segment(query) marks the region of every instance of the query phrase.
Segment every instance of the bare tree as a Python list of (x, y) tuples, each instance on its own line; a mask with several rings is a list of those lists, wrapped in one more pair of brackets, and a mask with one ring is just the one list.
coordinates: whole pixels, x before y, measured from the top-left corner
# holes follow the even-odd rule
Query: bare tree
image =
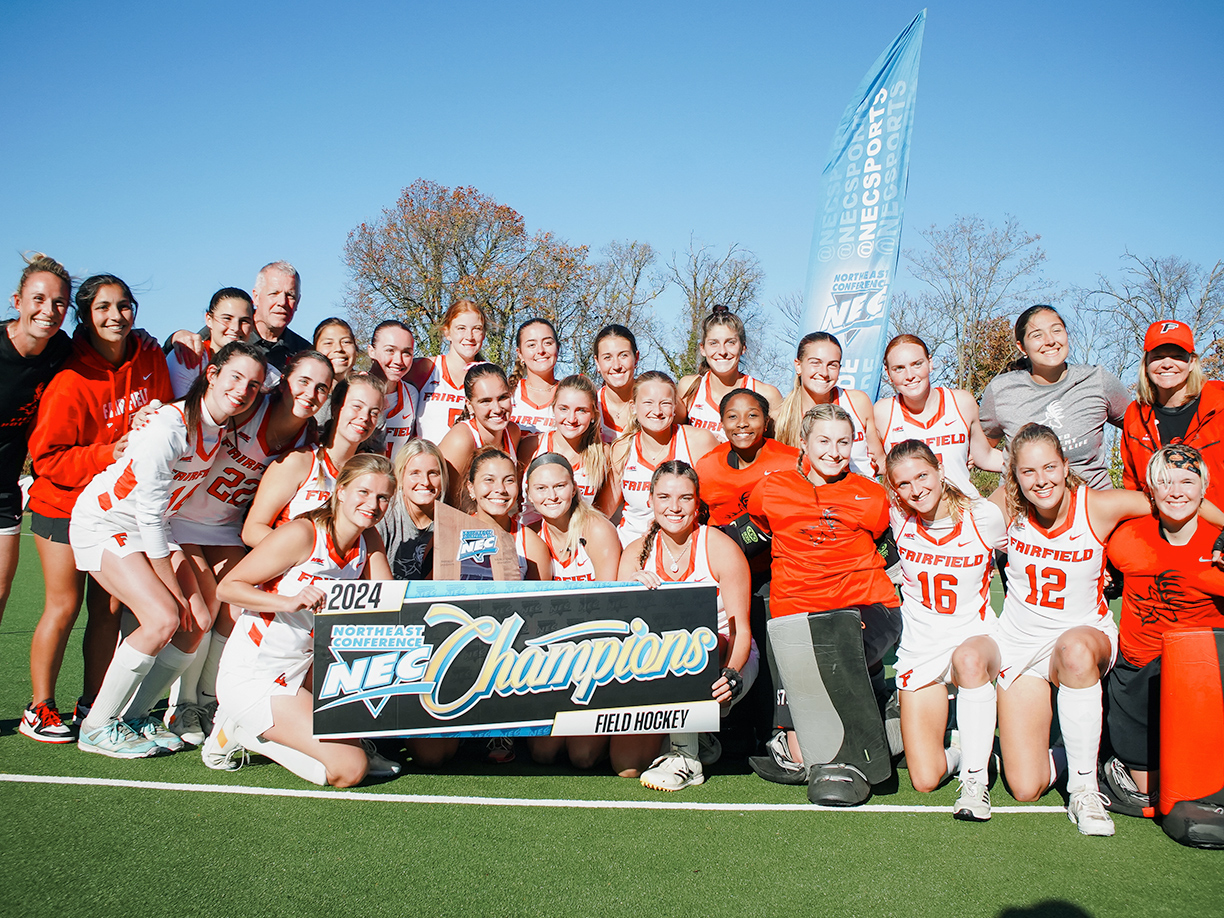
[(1177, 319), (1192, 327), (1202, 361), (1210, 366), (1219, 364), (1224, 343), (1224, 262), (1218, 260), (1210, 270), (1177, 256), (1141, 257), (1127, 251), (1121, 258), (1123, 266), (1116, 280), (1099, 275), (1096, 289), (1076, 289), (1080, 314), (1091, 323), (1094, 347), (1107, 358), (1103, 361), (1120, 373), (1135, 370), (1142, 353), (1142, 341), (1148, 327), (1160, 319)]
[(762, 316), (756, 300), (763, 272), (755, 255), (734, 243), (722, 254), (692, 238), (686, 251), (673, 254), (663, 269), (662, 278), (680, 288), (685, 299), (677, 327), (666, 338), (655, 330), (650, 334), (675, 378), (696, 372), (699, 363), (698, 349), (701, 322), (716, 304), (721, 304), (737, 314), (747, 327), (759, 326)]
[[(1002, 226), (996, 226), (975, 215), (958, 217), (947, 227), (932, 226), (920, 233), (926, 248), (906, 250), (909, 271), (927, 288), (911, 295), (899, 294), (892, 299), (893, 331), (919, 334), (940, 358), (942, 382), (981, 393), (974, 385), (986, 363), (994, 363), (998, 318), (1015, 314), (1035, 302), (1055, 300), (1058, 293), (1042, 273), (1046, 255), (1038, 244), (1041, 236), (1025, 231), (1014, 217), (1006, 215)], [(992, 353), (978, 353), (984, 348)]]
[(645, 341), (652, 340), (656, 326), (654, 303), (667, 284), (652, 274), (658, 256), (648, 243), (633, 241), (613, 241), (601, 250), (601, 259), (592, 263), (586, 289), (572, 322), (565, 328), (559, 327), (559, 333), (566, 342), (570, 362), (575, 371), (595, 376), (592, 348), (593, 338), (604, 325), (615, 323), (626, 326)]

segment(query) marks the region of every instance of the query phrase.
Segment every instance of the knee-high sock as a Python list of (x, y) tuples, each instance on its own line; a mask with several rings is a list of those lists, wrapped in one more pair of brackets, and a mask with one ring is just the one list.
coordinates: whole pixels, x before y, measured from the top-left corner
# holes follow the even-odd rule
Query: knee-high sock
[(972, 777), (984, 778), (989, 762), (994, 740), (997, 714), (996, 689), (994, 683), (988, 682), (982, 686), (974, 688), (959, 688), (957, 696), (957, 722), (962, 753), (960, 776), (962, 780)]
[(1102, 690), (1099, 682), (1086, 688), (1070, 688), (1062, 685), (1057, 692), (1058, 711), (1066, 751), (1068, 772), (1067, 789), (1069, 793), (1098, 790), (1097, 769), (1102, 723)]
[(200, 644), (196, 649), (193, 660), (181, 677), (170, 687), (170, 704), (172, 708), (180, 704), (196, 704), (200, 702), (197, 692), (197, 688), (206, 659), (211, 639), (211, 632), (206, 632), (203, 637)]
[(168, 643), (158, 654), (151, 668), (134, 693), (124, 714), (125, 718), (132, 719), (142, 717), (148, 714), (155, 703), (166, 695), (172, 683), (182, 675), (194, 658), (194, 653), (188, 653)]
[(698, 759), (699, 741), (699, 735), (696, 733), (672, 733), (670, 736), (672, 750), (680, 753), (694, 760)]
[(305, 753), (287, 746), (255, 736), (248, 730), (237, 726), (234, 731), (234, 736), (241, 745), (249, 751), (266, 756), (301, 778), (317, 785), (326, 786), (328, 782), (326, 768), (322, 762)]
[(102, 685), (87, 717), (82, 725), (82, 733), (104, 726), (112, 719), (118, 717), (152, 668), (156, 658), (152, 655), (145, 654), (132, 647), (126, 640), (118, 646), (104, 677)]
[(198, 682), (197, 690), (199, 702), (206, 705), (216, 700), (216, 682), (219, 665), (228, 637), (212, 631), (207, 653)]
[(1049, 783), (1047, 789), (1053, 787), (1061, 777), (1065, 776), (1067, 772), (1067, 757), (1065, 748), (1061, 747), (1051, 747), (1048, 752), (1050, 774)]

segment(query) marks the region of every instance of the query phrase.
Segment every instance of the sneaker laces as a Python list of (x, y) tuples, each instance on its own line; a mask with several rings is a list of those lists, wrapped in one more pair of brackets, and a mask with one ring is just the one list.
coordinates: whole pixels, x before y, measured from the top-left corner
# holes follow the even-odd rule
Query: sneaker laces
[(781, 768), (792, 772), (800, 770), (803, 766), (791, 757), (786, 731), (780, 731), (767, 743), (767, 747), (775, 761)]
[(1108, 766), (1111, 778), (1118, 787), (1130, 794), (1141, 797), (1149, 796), (1139, 790), (1129, 770), (1118, 758), (1114, 757), (1110, 761)]
[(1081, 811), (1094, 818), (1110, 820), (1106, 808), (1109, 799), (1098, 790), (1083, 790), (1073, 795), (1073, 799), (1078, 802), (1078, 807)]
[(36, 704), (32, 706), (31, 710), (41, 723), (43, 727), (63, 726), (63, 721), (53, 700), (47, 700)]

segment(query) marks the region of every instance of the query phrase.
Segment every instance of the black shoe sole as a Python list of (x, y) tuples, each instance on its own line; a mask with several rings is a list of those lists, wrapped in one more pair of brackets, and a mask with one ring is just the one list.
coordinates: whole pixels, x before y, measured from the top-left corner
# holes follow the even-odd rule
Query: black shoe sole
[(754, 773), (765, 780), (784, 785), (801, 785), (809, 783), (805, 768), (795, 772), (784, 770), (774, 761), (773, 756), (752, 756), (748, 758), (748, 763)]

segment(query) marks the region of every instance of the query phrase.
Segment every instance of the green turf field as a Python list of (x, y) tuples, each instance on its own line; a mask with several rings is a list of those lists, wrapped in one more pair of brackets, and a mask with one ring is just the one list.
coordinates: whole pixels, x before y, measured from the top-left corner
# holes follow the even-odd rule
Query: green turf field
[[(1119, 817), (1114, 838), (1083, 838), (1060, 810), (1063, 798), (1054, 792), (1033, 806), (1017, 805), (997, 781), (991, 792), (997, 815), (981, 826), (952, 820), (953, 786), (919, 796), (902, 770), (895, 785), (879, 789), (871, 804), (922, 808), (912, 812), (820, 811), (806, 805), (805, 788), (772, 785), (750, 774), (741, 758), (707, 769), (707, 784), (669, 796), (645, 790), (637, 782), (516, 762), (500, 768), (463, 760), (445, 775), (413, 773), (344, 793), (315, 788), (261, 758), (235, 774), (208, 771), (192, 751), (153, 760), (123, 762), (33, 742), (15, 732), (20, 710), (29, 701), (28, 649), (43, 597), (33, 538), (23, 535), (21, 568), (0, 631), (0, 853), (0, 916), (214, 915), (219, 916), (341, 915), (376, 916), (520, 915), (607, 916), (793, 915), (889, 916), (1217, 916), (1224, 913), (1224, 853), (1180, 848), (1151, 822)], [(79, 625), (60, 680), (59, 701), (69, 710), (80, 687)], [(57, 776), (75, 783), (35, 783), (13, 777)]]

